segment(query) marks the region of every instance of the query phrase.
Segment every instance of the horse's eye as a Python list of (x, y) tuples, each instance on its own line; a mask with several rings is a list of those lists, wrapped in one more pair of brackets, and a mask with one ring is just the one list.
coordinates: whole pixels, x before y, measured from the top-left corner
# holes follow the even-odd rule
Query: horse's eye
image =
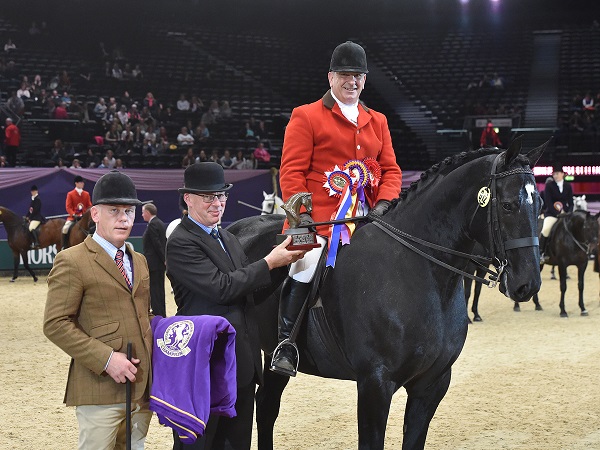
[(508, 202), (503, 202), (502, 204), (502, 208), (506, 211), (511, 211), (512, 209), (511, 204)]

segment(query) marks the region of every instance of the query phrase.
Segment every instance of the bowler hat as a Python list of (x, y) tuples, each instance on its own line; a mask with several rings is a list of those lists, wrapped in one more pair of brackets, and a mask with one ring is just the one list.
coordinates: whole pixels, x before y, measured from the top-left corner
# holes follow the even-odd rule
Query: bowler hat
[(32, 185), (30, 189), (30, 191), (38, 191), (38, 189), (37, 185)]
[(85, 181), (84, 180), (82, 176), (78, 175), (74, 177), (74, 183), (81, 182)]
[(330, 63), (330, 72), (341, 72), (368, 73), (366, 53), (362, 46), (351, 41), (346, 41), (346, 42), (337, 46), (333, 51)]
[(224, 171), (222, 166), (214, 162), (201, 162), (189, 166), (184, 173), (184, 187), (178, 189), (179, 193), (209, 193), (229, 190), (234, 184), (226, 184), (224, 178)]
[(564, 173), (563, 166), (561, 163), (555, 163), (553, 166), (553, 171), (552, 173), (560, 172)]
[(128, 205), (137, 206), (142, 205), (142, 201), (138, 200), (135, 186), (130, 177), (116, 170), (113, 170), (99, 178), (94, 187), (92, 194), (92, 205), (102, 204), (123, 205)]

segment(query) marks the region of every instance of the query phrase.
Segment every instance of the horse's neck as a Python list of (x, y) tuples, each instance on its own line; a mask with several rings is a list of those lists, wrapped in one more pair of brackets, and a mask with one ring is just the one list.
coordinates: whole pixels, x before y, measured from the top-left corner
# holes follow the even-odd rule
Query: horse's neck
[(7, 232), (11, 232), (17, 230), (23, 224), (23, 220), (11, 211), (7, 210), (2, 210), (2, 214), (3, 222)]

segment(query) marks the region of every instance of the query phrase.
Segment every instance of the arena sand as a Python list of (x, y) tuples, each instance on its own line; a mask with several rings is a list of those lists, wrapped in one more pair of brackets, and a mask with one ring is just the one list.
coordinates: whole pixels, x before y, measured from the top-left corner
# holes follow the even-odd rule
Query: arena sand
[[(569, 280), (567, 296), (568, 319), (560, 319), (558, 308), (559, 292), (558, 281), (549, 280), (548, 271), (544, 271), (541, 298), (544, 311), (535, 312), (531, 302), (523, 304), (520, 313), (513, 312), (512, 303), (496, 290), (483, 289), (480, 310), (484, 322), (471, 325), (464, 350), (453, 368), (452, 382), (448, 393), (440, 405), (429, 429), (426, 449), (495, 450), (505, 449), (540, 450), (566, 449), (571, 450), (600, 449), (600, 308), (598, 296), (598, 276), (590, 266), (586, 274), (585, 298), (590, 316), (579, 316), (576, 281)], [(10, 283), (8, 278), (0, 278), (0, 296), (5, 312), (0, 319), (0, 334), (2, 338), (0, 387), (0, 449), (76, 449), (77, 425), (73, 409), (62, 405), (69, 358), (43, 336), (41, 329), (47, 289), (45, 276), (37, 284), (27, 277), (20, 277), (16, 283)], [(356, 412), (356, 388), (353, 382), (322, 379), (301, 374), (290, 382), (283, 396), (281, 414), (276, 425), (275, 440), (277, 449), (357, 449)], [(406, 395), (402, 389), (394, 396), (386, 435), (386, 449), (401, 449), (403, 414)], [(171, 448), (171, 431), (160, 426), (154, 416), (145, 448), (165, 450)], [(167, 291), (168, 314), (174, 314), (175, 304)], [(570, 276), (575, 277), (575, 268), (569, 268)]]

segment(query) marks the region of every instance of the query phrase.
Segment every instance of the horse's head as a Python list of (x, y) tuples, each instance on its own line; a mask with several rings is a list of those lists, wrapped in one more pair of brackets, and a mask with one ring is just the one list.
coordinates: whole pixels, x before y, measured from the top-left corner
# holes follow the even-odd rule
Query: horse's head
[(588, 206), (585, 195), (581, 195), (583, 196), (574, 196), (573, 199), (573, 209), (576, 210), (581, 210), (586, 211), (588, 210)]
[(586, 211), (583, 226), (583, 238), (588, 247), (588, 254), (591, 254), (593, 251), (598, 249), (599, 233), (599, 227), (600, 213), (593, 215)]
[(488, 186), (480, 189), (479, 207), (475, 215), (479, 225), (472, 235), (488, 249), (489, 254), (493, 256), (496, 268), (500, 270), (500, 291), (515, 301), (526, 301), (539, 291), (541, 283), (539, 267), (539, 247), (537, 235), (537, 220), (541, 207), (541, 201), (531, 167), (535, 164), (543, 152), (548, 142), (530, 152), (525, 156), (520, 156), (521, 142), (519, 138), (513, 142), (508, 150), (497, 155), (492, 155), (493, 160)]
[(301, 203), (305, 208), (308, 213), (312, 212), (312, 195), (309, 193), (303, 193), (305, 194), (301, 196)]
[(263, 195), (264, 199), (262, 203), (261, 215), (274, 214), (283, 214), (284, 212), (281, 206), (283, 203), (282, 199), (275, 194), (276, 193), (268, 194), (263, 191)]

